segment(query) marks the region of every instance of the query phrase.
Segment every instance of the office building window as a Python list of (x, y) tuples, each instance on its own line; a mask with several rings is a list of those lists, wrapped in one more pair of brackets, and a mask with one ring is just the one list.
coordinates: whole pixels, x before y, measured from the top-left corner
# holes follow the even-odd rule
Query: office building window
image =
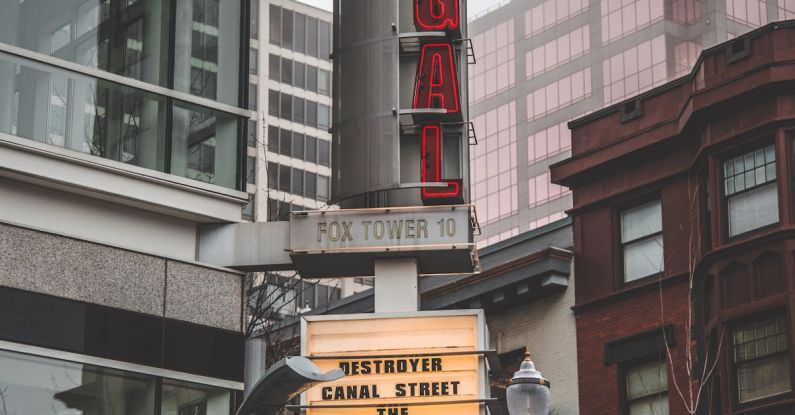
[(293, 61), (289, 59), (283, 58), (281, 60), (281, 82), (288, 85), (292, 85), (293, 79)]
[(290, 167), (281, 165), (279, 167), (279, 190), (285, 192), (290, 192), (291, 188), (291, 176)]
[(791, 391), (790, 366), (788, 347), (786, 318), (782, 315), (761, 320), (737, 327), (732, 333), (734, 370), (739, 403), (746, 403), (786, 393)]
[(778, 0), (778, 20), (786, 20), (795, 18), (795, 0)]
[(280, 134), (280, 144), (279, 153), (288, 157), (292, 155), (292, 131), (284, 129), (280, 129), (279, 136)]
[(257, 110), (258, 98), (258, 89), (256, 84), (252, 84), (250, 83), (248, 87), (248, 99), (249, 103), (248, 106), (250, 110), (255, 111)]
[(306, 81), (306, 90), (313, 92), (318, 92), (318, 68), (311, 66), (307, 66)]
[(623, 281), (626, 283), (663, 272), (664, 267), (661, 201), (659, 199), (622, 211), (620, 217), (620, 236), (623, 259)]
[(304, 194), (304, 171), (299, 169), (294, 168), (292, 171), (292, 184), (291, 193), (296, 195), (303, 196)]
[(529, 205), (530, 207), (534, 207), (562, 197), (570, 194), (570, 191), (566, 188), (553, 183), (552, 184), (549, 172), (546, 172), (529, 179), (528, 187)]
[(257, 147), (257, 131), (258, 133), (257, 122), (254, 120), (247, 120), (247, 145), (250, 147)]
[(250, 48), (249, 51), (249, 73), (255, 75), (259, 74), (258, 73), (258, 58), (259, 56), (258, 49), (254, 48)]
[(306, 123), (305, 116), (305, 100), (301, 98), (295, 97), (293, 99), (293, 121), (297, 123), (304, 124)]
[(292, 102), (292, 96), (288, 94), (281, 93), (280, 104), (280, 118), (290, 121), (292, 120), (292, 109), (293, 111)]
[(318, 93), (323, 95), (330, 96), (331, 90), (331, 81), (330, 72), (322, 69), (318, 69)]
[(331, 27), (330, 23), (322, 20), (320, 20), (318, 25), (319, 39), (318, 53), (317, 57), (324, 60), (328, 60), (331, 52)]
[(254, 39), (258, 39), (259, 35), (259, 0), (250, 0), (250, 38)]
[(317, 199), (324, 202), (328, 201), (329, 197), (329, 178), (325, 176), (319, 175), (317, 177)]
[(305, 160), (314, 163), (318, 163), (317, 156), (317, 145), (318, 141), (315, 137), (307, 136), (305, 140)]
[(608, 43), (635, 32), (656, 22), (664, 20), (664, 4), (663, 0), (636, 0), (632, 1), (622, 0), (601, 0), (601, 16), (602, 38), (604, 44)]
[(269, 102), (268, 112), (270, 116), (280, 117), (280, 94), (278, 91), (269, 90), (269, 96), (268, 94)]
[(549, 70), (569, 62), (582, 56), (589, 52), (590, 46), (590, 26), (586, 25), (575, 30), (536, 48), (526, 54), (526, 75), (528, 79), (541, 74)]
[(536, 90), (527, 95), (527, 106), (528, 122), (573, 104), (591, 96), (592, 91), (591, 86), (591, 68), (586, 68)]
[(281, 79), (281, 58), (277, 55), (269, 54), (269, 79), (279, 82)]
[(291, 11), (286, 9), (282, 9), (282, 28), (281, 45), (283, 48), (292, 50), (293, 46), (293, 17), (294, 13)]
[(331, 125), (331, 118), (330, 107), (326, 105), (322, 104), (318, 104), (317, 121), (317, 128), (323, 130), (328, 130)]
[(512, 101), (479, 116), (473, 120), (479, 144), (471, 148), (472, 154), (470, 162), (472, 199), (476, 207), (481, 224), (488, 224), (500, 219), (506, 218), (518, 212), (518, 189), (516, 118), (516, 103)]
[(673, 0), (672, 5), (673, 22), (674, 21), (680, 24), (692, 24), (698, 22), (701, 18), (701, 0)]
[(305, 179), (305, 194), (304, 194), (307, 198), (311, 198), (313, 199), (317, 197), (317, 175), (314, 173), (306, 172)]
[(763, 0), (726, 0), (726, 15), (729, 19), (754, 27), (760, 26), (768, 22), (767, 9), (767, 1)]
[(294, 22), (294, 51), (301, 53), (305, 53), (306, 47), (306, 16), (300, 13), (295, 13)]
[(528, 162), (532, 164), (540, 160), (543, 160), (560, 153), (569, 152), (571, 148), (571, 130), (568, 128), (567, 121), (553, 126), (538, 132), (528, 137)]
[(666, 57), (664, 53), (653, 53), (653, 51), (666, 50), (666, 37), (662, 35), (630, 48), (603, 61), (604, 100), (606, 104), (614, 103), (667, 82)]
[(279, 168), (278, 164), (272, 162), (268, 162), (267, 166), (268, 172), (267, 170), (268, 178), (268, 189), (277, 189), (278, 187)]
[(660, 415), (665, 415), (669, 414), (668, 393), (668, 374), (666, 361), (662, 360), (628, 366), (624, 370), (625, 402), (627, 415), (645, 415), (649, 414)]
[(310, 56), (317, 57), (318, 55), (318, 19), (310, 17), (307, 17), (307, 41), (306, 54)]
[(292, 144), (292, 157), (300, 160), (304, 160), (304, 150), (305, 144), (304, 139), (304, 135), (299, 133), (293, 132), (292, 137), (293, 137)]
[(269, 39), (270, 43), (277, 46), (281, 46), (282, 26), (281, 21), (281, 17), (282, 11), (281, 7), (277, 6), (271, 4), (269, 10)]
[(525, 36), (528, 38), (556, 25), (581, 13), (588, 10), (588, 0), (571, 0), (567, 1), (553, 0), (548, 0), (528, 10), (525, 15)]
[(254, 221), (255, 217), (255, 212), (256, 194), (249, 194), (248, 201), (244, 206), (242, 210), (242, 214), (241, 216), (243, 220)]
[(508, 89), (514, 85), (516, 76), (515, 69), (515, 49), (514, 20), (510, 19), (480, 34), (473, 36), (472, 41), (474, 50), (479, 54), (477, 61), (470, 72), (469, 83), (470, 101), (474, 103), (490, 97)]
[(247, 159), (247, 172), (246, 179), (247, 183), (254, 184), (256, 183), (256, 158), (248, 156)]
[(318, 104), (313, 101), (305, 101), (306, 111), (306, 115), (305, 113), (306, 121), (306, 125), (313, 127), (318, 127), (317, 121), (318, 117)]
[(305, 89), (306, 87), (306, 65), (298, 62), (294, 62), (293, 85), (298, 88)]
[(317, 164), (325, 166), (330, 166), (330, 142), (325, 140), (319, 139), (318, 142), (318, 149)]
[(267, 140), (268, 144), (268, 151), (275, 153), (279, 153), (279, 128), (275, 126), (270, 125), (268, 128)]
[(779, 218), (777, 181), (776, 180), (776, 161), (775, 146), (772, 144), (765, 147), (748, 152), (723, 162), (724, 193), (726, 200), (728, 228), (728, 236), (731, 237), (778, 222)]

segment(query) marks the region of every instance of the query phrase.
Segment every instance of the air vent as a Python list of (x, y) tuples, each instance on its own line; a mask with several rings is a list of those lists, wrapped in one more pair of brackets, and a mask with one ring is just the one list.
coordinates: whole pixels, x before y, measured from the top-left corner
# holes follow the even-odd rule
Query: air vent
[(625, 102), (621, 105), (620, 112), (621, 118), (621, 122), (624, 123), (639, 117), (643, 115), (642, 108), (642, 101), (639, 99), (634, 99)]
[(750, 38), (745, 37), (743, 38), (735, 39), (727, 45), (727, 63), (732, 63), (747, 57), (751, 55), (751, 51)]

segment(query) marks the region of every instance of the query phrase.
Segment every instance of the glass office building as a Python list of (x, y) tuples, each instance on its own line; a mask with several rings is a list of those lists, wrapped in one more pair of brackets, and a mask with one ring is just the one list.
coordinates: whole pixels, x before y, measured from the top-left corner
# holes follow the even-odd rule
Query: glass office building
[(563, 218), (572, 204), (570, 191), (550, 182), (549, 166), (570, 156), (572, 145), (568, 122), (606, 106), (612, 105), (688, 73), (703, 49), (732, 38), (771, 21), (788, 19), (795, 15), (795, 3), (786, 0), (512, 0), (471, 19), (469, 29), (477, 61), (469, 75), (470, 109), (479, 142), (470, 155), (472, 196), (483, 232), (477, 242), (482, 247)]
[(242, 273), (197, 262), (197, 232), (202, 224), (238, 222), (245, 200), (245, 135), (249, 118), (247, 77), (249, 53), (248, 1), (192, 0), (13, 0), (0, 3), (0, 414), (147, 414), (180, 415), (232, 414), (242, 398), (244, 323)]

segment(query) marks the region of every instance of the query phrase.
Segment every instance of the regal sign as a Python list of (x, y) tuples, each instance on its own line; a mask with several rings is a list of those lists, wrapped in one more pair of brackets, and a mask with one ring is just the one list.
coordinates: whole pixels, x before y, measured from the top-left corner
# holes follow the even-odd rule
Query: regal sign
[(459, 91), (459, 79), (456, 64), (456, 51), (453, 41), (461, 37), (461, 14), (459, 0), (414, 0), (414, 21), (417, 31), (444, 31), (445, 37), (433, 36), (431, 41), (422, 41), (416, 75), (413, 103), (413, 109), (418, 110), (442, 109), (442, 112), (431, 111), (415, 118), (422, 120), (421, 131), (421, 182), (447, 182), (447, 187), (424, 187), (421, 193), (423, 204), (428, 205), (453, 204), (463, 203), (462, 178), (442, 178), (443, 132), (443, 122), (462, 121), (461, 101)]
[(346, 373), (345, 377), (337, 381), (321, 384), (308, 391), (304, 397), (308, 415), (479, 415), (486, 383), (484, 359), (478, 354), (485, 346), (485, 323), (482, 311), (466, 310), (392, 315), (370, 314), (335, 316), (310, 316), (302, 318), (302, 355), (311, 359), (323, 371), (340, 368)]

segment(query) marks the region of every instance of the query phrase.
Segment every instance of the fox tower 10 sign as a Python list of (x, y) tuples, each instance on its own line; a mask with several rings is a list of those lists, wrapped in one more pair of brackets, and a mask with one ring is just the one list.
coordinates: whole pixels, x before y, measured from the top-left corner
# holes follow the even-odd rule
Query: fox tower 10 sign
[(344, 207), (380, 207), (465, 204), (469, 202), (469, 143), (474, 130), (468, 120), (466, 72), (475, 59), (466, 37), (465, 0), (346, 0), (335, 3), (335, 113), (332, 197)]

